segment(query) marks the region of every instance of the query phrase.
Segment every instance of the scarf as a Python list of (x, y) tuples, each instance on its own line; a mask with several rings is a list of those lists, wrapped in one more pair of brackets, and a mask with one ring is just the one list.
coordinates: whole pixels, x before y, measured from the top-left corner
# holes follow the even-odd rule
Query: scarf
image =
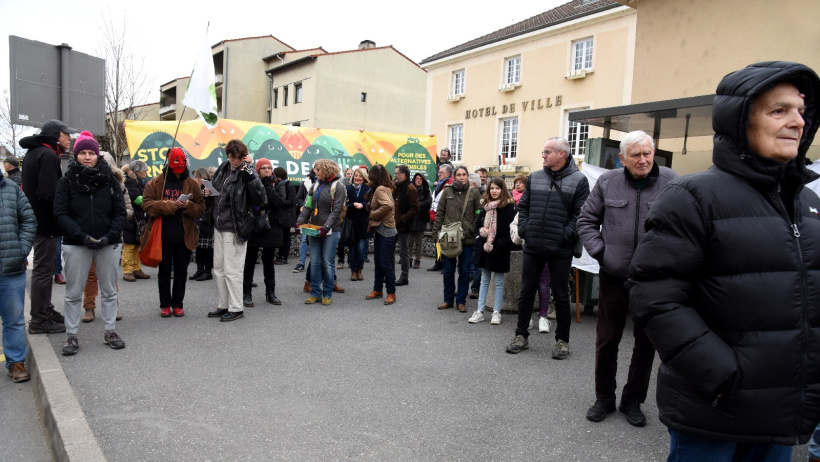
[(464, 191), (470, 185), (467, 183), (462, 183), (454, 179), (453, 180), (451, 184), (454, 190), (459, 191)]
[(96, 167), (87, 167), (73, 159), (69, 161), (67, 174), (66, 174), (69, 185), (77, 191), (91, 193), (95, 192), (98, 188), (103, 187), (109, 184), (110, 174), (110, 169), (105, 161), (100, 157)]
[(516, 205), (518, 205), (523, 194), (523, 192), (519, 192), (514, 189), (511, 192), (511, 194), (514, 200)]
[(483, 206), (486, 212), (484, 220), (484, 228), (487, 232), (486, 241), (484, 245), (484, 251), (488, 253), (493, 250), (493, 244), (497, 231), (497, 208), (499, 201), (494, 199)]

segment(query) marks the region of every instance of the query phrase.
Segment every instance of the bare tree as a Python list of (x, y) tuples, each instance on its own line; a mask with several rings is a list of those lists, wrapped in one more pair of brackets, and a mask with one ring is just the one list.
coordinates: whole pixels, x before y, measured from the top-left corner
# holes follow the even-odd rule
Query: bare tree
[(98, 54), (106, 60), (105, 105), (106, 114), (105, 135), (101, 143), (103, 148), (112, 153), (118, 165), (122, 165), (122, 160), (127, 150), (127, 145), (123, 123), (125, 119), (142, 120), (147, 112), (144, 106), (150, 94), (150, 82), (143, 70), (143, 59), (132, 54), (127, 43), (127, 23), (123, 17), (121, 27), (115, 27), (110, 10), (103, 18), (101, 29), (103, 37)]
[(12, 114), (9, 91), (5, 88), (2, 93), (2, 99), (0, 99), (0, 142), (11, 147), (11, 153), (17, 156), (18, 152), (17, 141), (23, 127), (19, 125), (14, 124), (12, 120)]

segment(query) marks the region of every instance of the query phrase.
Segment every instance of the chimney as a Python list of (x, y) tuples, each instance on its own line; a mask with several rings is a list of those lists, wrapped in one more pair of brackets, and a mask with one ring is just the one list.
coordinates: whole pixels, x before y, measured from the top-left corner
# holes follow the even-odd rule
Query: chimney
[(358, 46), (359, 50), (375, 48), (376, 47), (376, 43), (370, 40), (363, 40)]

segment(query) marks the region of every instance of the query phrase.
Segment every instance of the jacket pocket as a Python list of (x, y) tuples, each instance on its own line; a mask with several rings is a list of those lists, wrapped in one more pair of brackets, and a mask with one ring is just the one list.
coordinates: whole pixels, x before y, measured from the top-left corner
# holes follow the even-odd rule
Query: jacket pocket
[(628, 201), (623, 199), (605, 199), (605, 223), (613, 225), (620, 226), (624, 224), (627, 218), (628, 212)]

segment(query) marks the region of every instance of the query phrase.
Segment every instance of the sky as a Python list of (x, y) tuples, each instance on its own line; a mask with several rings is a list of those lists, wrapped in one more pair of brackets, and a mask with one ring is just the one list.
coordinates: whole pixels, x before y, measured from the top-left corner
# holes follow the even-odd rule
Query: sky
[(12, 35), (53, 45), (68, 44), (75, 51), (101, 57), (102, 25), (105, 20), (126, 28), (128, 47), (137, 59), (144, 62), (144, 70), (150, 79), (154, 103), (159, 99), (159, 85), (190, 74), (199, 45), (208, 27), (208, 42), (212, 45), (227, 39), (272, 35), (297, 50), (322, 47), (329, 52), (355, 49), (362, 40), (372, 40), (379, 46), (391, 45), (417, 63), (429, 56), (549, 10), (569, 0), (523, 0), (512, 2), (488, 2), (486, 7), (479, 6), (476, 1), (418, 0), (410, 2), (379, 2), (314, 0), (310, 2), (265, 2), (238, 0), (224, 1), (203, 0), (195, 2), (144, 0), (115, 2), (98, 0), (59, 1), (49, 0), (0, 0), (0, 30), (5, 41), (0, 50), (0, 91), (10, 88), (8, 36)]

